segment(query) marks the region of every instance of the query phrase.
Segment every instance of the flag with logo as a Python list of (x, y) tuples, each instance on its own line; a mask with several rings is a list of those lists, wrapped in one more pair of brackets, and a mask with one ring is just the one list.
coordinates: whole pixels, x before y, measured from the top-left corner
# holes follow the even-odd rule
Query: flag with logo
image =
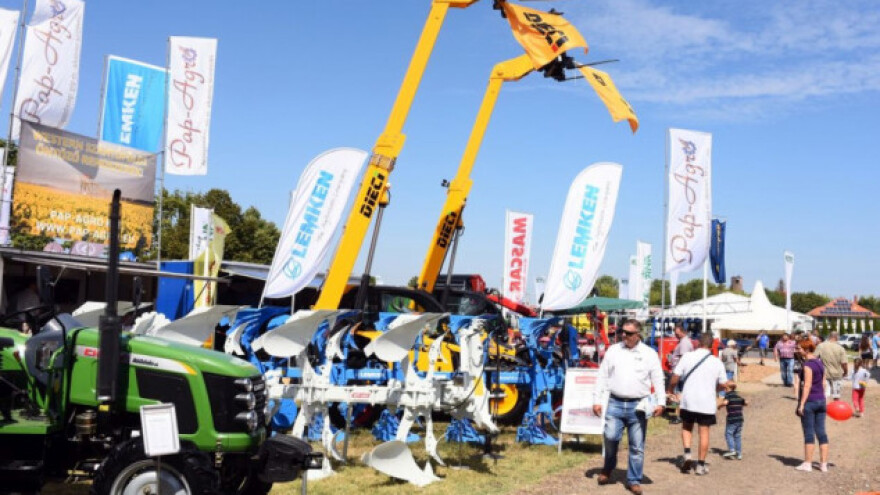
[(650, 292), (652, 277), (652, 260), (651, 245), (637, 240), (637, 274), (639, 282), (639, 291), (635, 300), (641, 301), (646, 308), (649, 304)]
[(533, 215), (509, 210), (506, 211), (505, 232), (504, 271), (503, 276), (503, 297), (518, 303), (523, 303), (525, 296), (529, 265), (531, 240), (533, 225)]
[(298, 182), (272, 262), (263, 293), (263, 298), (277, 298), (291, 296), (307, 285), (313, 278), (331, 250), (331, 240), (345, 212), (345, 207), (353, 187), (356, 183), (368, 154), (362, 150), (350, 148), (338, 148), (321, 154), (308, 164)]
[(622, 171), (622, 165), (609, 162), (592, 164), (582, 171), (571, 184), (565, 204), (548, 277), (542, 308), (549, 311), (568, 309), (582, 302), (590, 293), (595, 283), (605, 250), (614, 215)]
[(638, 119), (634, 111), (627, 101), (622, 96), (608, 73), (593, 68), (588, 66), (581, 66), (578, 69), (595, 91), (608, 110), (614, 122), (618, 122), (624, 119), (628, 121), (632, 132), (634, 133), (638, 130), (639, 124)]
[(7, 76), (16, 34), (20, 17), (19, 11), (0, 9), (0, 94), (2, 94), (4, 86)]
[(639, 282), (638, 265), (637, 256), (634, 255), (629, 257), (629, 266), (627, 290), (625, 297), (630, 300), (640, 300), (639, 292), (640, 294)]
[(18, 119), (13, 119), (13, 139), (18, 139), (21, 119), (51, 127), (64, 129), (69, 121), (75, 105), (78, 82), (84, 8), (84, 2), (77, 0), (37, 0), (34, 13), (26, 30), (19, 85), (13, 110)]
[(708, 133), (678, 129), (669, 129), (669, 146), (670, 152), (667, 182), (669, 200), (667, 214), (665, 272), (689, 272), (700, 268), (708, 257), (711, 237), (711, 150), (712, 136)]
[(785, 280), (786, 302), (785, 300), (786, 307), (786, 311), (791, 311), (791, 283), (793, 270), (794, 258), (793, 252), (788, 251), (784, 251), (785, 273)]
[(726, 222), (716, 219), (712, 219), (712, 240), (710, 250), (710, 264), (713, 277), (716, 284), (722, 284), (726, 282), (725, 263), (725, 248)]
[(166, 69), (148, 64), (111, 55), (107, 57), (105, 65), (104, 92), (100, 116), (99, 133), (101, 140), (153, 153), (159, 150), (163, 129), (165, 109)]
[(540, 69), (555, 59), (564, 52), (573, 48), (582, 47), (586, 53), (588, 49), (587, 43), (578, 31), (562, 15), (545, 12), (514, 4), (510, 2), (502, 2), (504, 12), (511, 26), (515, 38), (523, 47), (531, 59), (536, 70)]
[[(225, 238), (232, 232), (227, 223), (220, 216), (210, 212), (210, 235), (205, 248), (195, 259), (194, 266), (194, 273), (201, 276), (217, 278), (223, 258), (225, 246)], [(213, 281), (195, 280), (193, 285), (195, 297), (194, 308), (213, 306), (216, 302), (216, 291), (217, 283)]]
[(199, 207), (191, 204), (190, 216), (189, 259), (194, 260), (206, 249), (211, 241), (213, 234), (213, 220), (214, 214), (213, 209)]
[(211, 38), (169, 37), (169, 54), (166, 134), (164, 143), (165, 169), (166, 173), (177, 175), (207, 175), (211, 109), (213, 94), (217, 40)]

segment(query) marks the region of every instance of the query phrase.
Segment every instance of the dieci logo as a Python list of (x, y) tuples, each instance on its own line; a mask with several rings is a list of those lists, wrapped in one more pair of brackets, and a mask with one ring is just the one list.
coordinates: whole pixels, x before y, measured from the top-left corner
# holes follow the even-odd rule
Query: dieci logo
[(359, 212), (365, 217), (369, 219), (371, 217), (377, 202), (382, 192), (382, 188), (385, 180), (385, 175), (378, 171), (370, 180), (369, 187), (363, 197)]
[(529, 12), (523, 12), (524, 17), (529, 26), (544, 37), (551, 50), (555, 53), (569, 40), (564, 32), (545, 22), (540, 14)]
[(440, 228), (440, 231), (437, 240), (437, 245), (442, 248), (447, 248), (452, 234), (457, 224), (458, 214), (456, 211), (452, 211), (445, 216), (443, 223)]

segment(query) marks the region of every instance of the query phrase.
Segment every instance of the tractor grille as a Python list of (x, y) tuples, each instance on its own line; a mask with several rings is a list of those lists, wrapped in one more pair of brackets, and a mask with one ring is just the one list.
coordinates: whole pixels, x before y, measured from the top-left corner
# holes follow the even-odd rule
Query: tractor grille
[[(247, 426), (242, 422), (236, 420), (236, 416), (248, 411), (247, 405), (241, 401), (235, 399), (236, 395), (247, 393), (242, 387), (235, 382), (240, 378), (204, 373), (205, 380), (211, 406), (214, 427), (217, 432), (228, 433), (247, 432)], [(253, 386), (252, 390), (255, 400), (254, 411), (257, 415), (259, 426), (265, 425), (265, 410), (267, 399), (267, 392), (263, 377), (258, 375), (250, 378)]]

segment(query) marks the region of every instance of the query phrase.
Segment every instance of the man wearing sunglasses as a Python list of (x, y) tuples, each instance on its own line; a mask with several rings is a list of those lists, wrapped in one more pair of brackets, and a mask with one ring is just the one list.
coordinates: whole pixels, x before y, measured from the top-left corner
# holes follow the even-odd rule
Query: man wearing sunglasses
[[(629, 446), (629, 457), (625, 488), (637, 495), (642, 493), (641, 482), (643, 471), (645, 437), (647, 425), (647, 411), (652, 415), (659, 415), (664, 411), (666, 398), (663, 373), (657, 352), (641, 342), (641, 323), (633, 319), (628, 319), (622, 325), (623, 340), (609, 347), (600, 366), (594, 396), (593, 413), (598, 416), (603, 413), (603, 403), (606, 392), (610, 394), (605, 415), (604, 439), (605, 453), (603, 469), (597, 478), (599, 486), (611, 483), (610, 476), (616, 466), (618, 446), (626, 427)], [(646, 411), (644, 407), (653, 392), (657, 401)], [(637, 407), (642, 402), (643, 407)]]

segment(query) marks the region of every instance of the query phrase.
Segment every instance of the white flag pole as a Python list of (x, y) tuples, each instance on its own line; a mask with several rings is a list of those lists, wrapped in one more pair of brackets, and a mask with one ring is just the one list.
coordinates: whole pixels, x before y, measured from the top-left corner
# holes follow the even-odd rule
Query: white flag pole
[[(669, 171), (670, 142), (671, 136), (670, 128), (667, 128), (667, 135), (665, 140), (664, 173), (664, 192), (663, 215), (663, 238), (662, 242), (663, 248), (662, 252), (663, 260), (662, 267), (661, 290), (661, 307), (660, 330), (661, 334), (660, 339), (660, 354), (662, 363), (663, 347), (663, 342), (665, 331), (665, 324), (666, 318), (662, 316), (665, 310), (666, 276), (666, 271), (667, 267), (666, 262), (668, 237), (668, 219), (669, 185), (668, 181)], [(649, 297), (649, 305), (650, 303), (650, 295)]]
[(159, 217), (157, 237), (157, 268), (161, 261), (162, 240), (164, 181), (165, 183), (165, 154), (167, 135), (167, 130), (169, 99), (170, 73), (170, 37), (166, 41), (166, 64), (165, 66), (166, 76), (164, 96), (165, 96), (163, 129), (162, 138), (162, 149), (159, 153), (157, 159), (157, 166), (159, 169), (159, 180), (160, 184), (159, 191), (159, 199), (158, 203), (159, 209)]
[[(12, 134), (15, 115), (15, 105), (19, 88), (20, 76), (26, 25), (27, 10), (28, 0), (22, 0), (22, 8), (19, 20), (18, 35), (18, 51), (15, 72), (13, 96), (11, 105), (8, 130), (6, 142), (2, 152), (2, 162), (3, 184), (7, 179), (7, 164), (12, 138)], [(11, 243), (11, 237), (10, 226), (6, 224), (7, 234), (7, 242)], [(12, 184), (9, 184), (10, 190), (12, 192)], [(12, 193), (9, 198), (11, 202)]]
[(708, 288), (708, 265), (709, 259), (708, 257), (704, 260), (703, 273), (703, 299), (702, 303), (703, 317), (702, 330), (705, 334), (707, 330), (707, 307), (706, 303)]

